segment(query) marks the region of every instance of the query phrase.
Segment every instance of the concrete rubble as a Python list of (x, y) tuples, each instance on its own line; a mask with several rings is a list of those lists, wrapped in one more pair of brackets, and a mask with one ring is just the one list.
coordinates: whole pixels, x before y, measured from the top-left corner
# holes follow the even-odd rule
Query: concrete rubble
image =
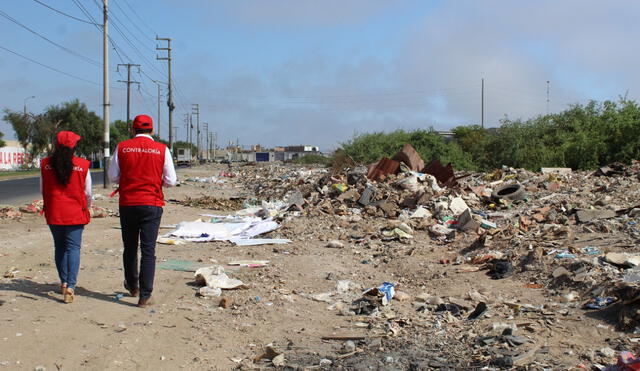
[[(564, 360), (550, 357), (544, 338), (544, 323), (562, 327), (562, 317), (594, 316), (606, 323), (613, 321), (619, 331), (640, 331), (640, 273), (630, 276), (628, 272), (640, 264), (640, 253), (635, 247), (640, 236), (637, 224), (640, 211), (639, 164), (615, 168), (617, 172), (601, 169), (596, 173), (576, 172), (563, 168), (545, 168), (541, 174), (520, 169), (503, 168), (491, 173), (456, 174), (451, 167), (433, 161), (426, 166), (411, 146), (405, 146), (393, 159), (385, 158), (367, 168), (354, 166), (338, 173), (316, 168), (288, 166), (239, 167), (234, 180), (253, 190), (254, 199), (271, 202), (286, 199), (293, 191), (298, 195), (297, 208), (279, 210), (273, 217), (285, 223), (293, 217), (335, 221), (347, 230), (327, 242), (329, 248), (371, 248), (382, 245), (389, 250), (401, 249), (408, 243), (413, 251), (430, 247), (411, 245), (415, 234), (430, 236), (432, 249), (441, 250), (440, 264), (451, 265), (452, 274), (484, 270), (497, 280), (516, 280), (527, 290), (538, 290), (543, 299), (492, 297), (491, 292), (479, 293), (471, 282), (467, 297), (432, 298), (411, 302), (416, 314), (408, 318), (386, 317), (376, 306), (376, 318), (369, 325), (393, 338), (398, 333), (388, 328), (402, 322), (401, 331), (408, 336), (424, 330), (422, 323), (440, 334), (421, 345), (436, 347), (441, 354), (416, 368), (481, 367), (500, 369), (527, 365), (531, 369), (596, 367), (616, 362), (608, 353), (585, 351), (571, 366)], [(349, 299), (327, 292), (327, 296), (315, 296), (315, 300), (327, 300), (343, 315), (371, 316), (375, 311), (349, 308)], [(355, 344), (362, 353), (354, 354), (352, 364), (345, 359), (330, 359), (347, 368), (376, 352), (368, 339)], [(296, 240), (318, 238), (319, 234), (307, 230), (308, 236), (282, 231), (280, 236)], [(491, 313), (491, 323), (464, 323), (467, 317), (483, 319), (484, 313)], [(456, 357), (452, 339), (472, 347)], [(402, 292), (402, 301), (410, 301), (409, 294)], [(494, 193), (494, 189), (503, 189), (506, 196)], [(517, 198), (509, 198), (511, 192), (521, 192)], [(378, 264), (377, 259), (375, 254), (369, 264)], [(626, 288), (625, 295), (621, 294), (621, 285)], [(296, 358), (288, 355), (287, 363)]]
[[(349, 330), (329, 328), (321, 341), (334, 351), (313, 352), (291, 346), (283, 339), (250, 356), (246, 354), (235, 361), (239, 369), (289, 368), (294, 369), (503, 369), (602, 369), (616, 364), (626, 349), (637, 354), (640, 335), (640, 227), (640, 163), (611, 165), (594, 172), (578, 172), (563, 168), (545, 168), (541, 173), (505, 167), (488, 173), (458, 172), (436, 160), (426, 164), (409, 144), (396, 155), (367, 166), (345, 165), (333, 169), (292, 165), (235, 165), (222, 177), (188, 178), (180, 184), (194, 195), (173, 202), (194, 208), (222, 210), (241, 216), (278, 224), (264, 233), (267, 239), (285, 239), (301, 246), (316, 241), (323, 254), (351, 257), (369, 270), (365, 275), (357, 265), (349, 272), (335, 273), (326, 266), (328, 283), (316, 282), (322, 288), (290, 289), (274, 275), (274, 263), (259, 266), (266, 273), (250, 277), (269, 281), (271, 291), (258, 296), (249, 293), (256, 281), (230, 279), (220, 265), (196, 271), (201, 297), (218, 296), (230, 286), (248, 288), (221, 302), (218, 310), (240, 310), (247, 301), (275, 303), (296, 313), (300, 301), (325, 307), (331, 315), (349, 322)], [(586, 320), (592, 328), (584, 331), (609, 331), (606, 344), (573, 344), (571, 334)], [(270, 246), (263, 250), (285, 258), (302, 254), (296, 247)], [(170, 237), (206, 241), (234, 249), (229, 243), (202, 236), (174, 233)], [(446, 281), (452, 279), (458, 284), (447, 295)], [(206, 190), (218, 191), (217, 197), (203, 195)], [(481, 285), (479, 275), (490, 277)], [(231, 241), (230, 234), (218, 239)]]

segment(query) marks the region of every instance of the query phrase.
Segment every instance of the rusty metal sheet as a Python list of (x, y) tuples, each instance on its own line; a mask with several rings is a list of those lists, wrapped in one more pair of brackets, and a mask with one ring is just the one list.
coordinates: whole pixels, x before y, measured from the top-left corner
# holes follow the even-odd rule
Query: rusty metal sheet
[(367, 174), (367, 178), (371, 180), (380, 181), (384, 180), (388, 175), (393, 174), (397, 174), (399, 170), (400, 164), (398, 161), (395, 161), (385, 157), (371, 167), (370, 168)]
[(433, 175), (440, 184), (441, 186), (448, 187), (452, 187), (457, 184), (452, 165), (450, 164), (443, 166), (438, 159), (434, 159), (426, 166), (422, 172), (428, 174)]
[(403, 146), (397, 154), (392, 158), (393, 160), (405, 163), (411, 170), (416, 171), (421, 171), (425, 166), (424, 162), (420, 155), (411, 144), (407, 143), (403, 145)]

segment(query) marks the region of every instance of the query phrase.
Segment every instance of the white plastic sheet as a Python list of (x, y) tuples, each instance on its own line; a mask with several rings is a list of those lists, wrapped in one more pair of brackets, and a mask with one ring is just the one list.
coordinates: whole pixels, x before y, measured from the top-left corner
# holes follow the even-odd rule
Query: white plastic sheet
[[(225, 241), (232, 241), (237, 244), (251, 245), (251, 239), (256, 236), (273, 231), (279, 227), (277, 223), (269, 219), (263, 220), (259, 218), (251, 217), (240, 218), (238, 217), (220, 217), (221, 222), (204, 222), (200, 221), (179, 223), (174, 231), (168, 233), (165, 237), (175, 237), (194, 242)], [(256, 245), (262, 243), (252, 243)]]

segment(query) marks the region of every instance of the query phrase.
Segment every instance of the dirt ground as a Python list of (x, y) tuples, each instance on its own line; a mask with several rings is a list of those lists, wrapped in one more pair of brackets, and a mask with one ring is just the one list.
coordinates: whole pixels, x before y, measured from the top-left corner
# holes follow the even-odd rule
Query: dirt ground
[[(480, 369), (496, 358), (488, 350), (484, 358), (478, 357), (477, 338), (500, 331), (502, 324), (518, 326), (515, 334), (528, 338), (527, 344), (503, 350), (524, 359), (515, 369), (585, 369), (584, 364), (614, 362), (616, 357), (600, 354), (600, 348), (615, 348), (630, 336), (617, 332), (609, 317), (591, 316), (576, 306), (557, 306), (524, 276), (515, 275), (507, 279), (493, 280), (484, 272), (464, 265), (440, 264), (451, 252), (447, 246), (431, 239), (426, 231), (417, 232), (410, 242), (358, 244), (346, 239), (344, 248), (327, 248), (327, 241), (377, 228), (388, 222), (383, 219), (352, 222), (336, 216), (293, 217), (285, 220), (281, 228), (268, 236), (290, 238), (292, 244), (239, 247), (227, 242), (189, 243), (182, 245), (157, 245), (157, 263), (173, 259), (209, 266), (241, 259), (269, 260), (264, 268), (228, 267), (228, 273), (249, 285), (245, 290), (225, 290), (222, 296), (233, 300), (231, 308), (219, 308), (220, 298), (198, 298), (193, 272), (157, 269), (154, 290), (155, 305), (144, 310), (135, 306), (137, 299), (125, 295), (121, 262), (122, 248), (118, 217), (93, 219), (84, 231), (76, 301), (72, 304), (62, 303), (53, 255), (53, 240), (42, 216), (30, 214), (19, 220), (0, 220), (0, 273), (15, 268), (15, 278), (0, 278), (0, 369), (10, 370), (227, 370), (237, 368), (274, 368), (269, 360), (252, 362), (270, 345), (284, 354), (286, 367), (292, 369), (394, 370), (415, 369)], [(397, 284), (396, 289), (413, 296), (405, 301), (394, 300), (377, 315), (349, 315), (330, 299), (325, 302), (319, 294), (336, 291), (337, 282), (347, 280), (353, 282), (345, 296), (357, 298), (364, 289), (389, 281)], [(469, 291), (483, 294), (490, 309), (485, 316), (471, 323), (421, 307), (416, 297), (425, 295), (458, 303), (470, 312), (476, 303), (469, 299)], [(165, 190), (166, 200), (205, 195), (223, 198), (250, 193), (245, 187), (233, 184), (189, 184)], [(166, 226), (195, 219), (201, 214), (217, 212), (167, 203), (161, 225)], [(222, 168), (203, 167), (178, 170), (179, 178), (213, 175)], [(101, 198), (94, 203), (117, 212), (117, 199)], [(353, 338), (355, 348), (345, 350), (346, 338)], [(342, 340), (322, 340), (330, 336), (347, 337)], [(110, 193), (95, 186), (94, 194)]]

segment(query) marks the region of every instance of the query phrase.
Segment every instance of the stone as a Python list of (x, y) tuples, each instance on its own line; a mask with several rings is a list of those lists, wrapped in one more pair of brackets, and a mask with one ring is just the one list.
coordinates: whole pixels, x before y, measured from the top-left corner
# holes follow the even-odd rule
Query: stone
[(454, 216), (457, 216), (461, 214), (466, 210), (470, 208), (468, 206), (465, 202), (461, 197), (455, 197), (450, 201), (449, 205), (449, 209), (453, 212)]
[(408, 294), (402, 291), (396, 291), (393, 297), (393, 300), (396, 300), (402, 302), (408, 301), (412, 299), (411, 295)]
[(552, 276), (555, 278), (557, 278), (563, 276), (570, 276), (571, 274), (572, 273), (565, 268), (563, 267), (558, 267), (552, 272)]
[(605, 347), (600, 349), (599, 349), (598, 353), (603, 356), (608, 358), (612, 358), (615, 357), (616, 353), (617, 352), (609, 347)]
[(280, 354), (276, 356), (272, 359), (272, 361), (273, 365), (277, 367), (281, 367), (285, 365), (285, 359), (284, 354)]
[(227, 309), (233, 305), (233, 300), (230, 298), (225, 298), (222, 298), (219, 303), (219, 307), (226, 309)]
[(551, 174), (563, 175), (567, 175), (572, 173), (572, 169), (570, 168), (546, 168), (542, 167), (541, 170), (542, 174), (546, 175)]
[(356, 345), (354, 341), (348, 340), (350, 341), (346, 341), (343, 346), (343, 351), (346, 355), (346, 353), (351, 353), (356, 351)]
[(416, 301), (423, 302), (428, 302), (428, 300), (433, 296), (427, 293), (421, 293), (415, 297)]
[(447, 227), (443, 225), (439, 224), (433, 224), (429, 229), (430, 232), (436, 236), (446, 236), (454, 232), (454, 230), (450, 229)]
[(623, 253), (610, 252), (610, 253), (605, 254), (605, 261), (615, 265), (627, 267), (632, 268), (640, 265), (640, 256)]
[(608, 219), (616, 217), (616, 212), (612, 210), (592, 210), (578, 210), (576, 213), (576, 220), (581, 223), (585, 223), (591, 221), (601, 219)]
[(341, 249), (345, 247), (344, 243), (341, 242), (337, 240), (331, 240), (327, 245), (327, 247), (332, 248), (339, 248)]
[(432, 217), (432, 213), (427, 209), (421, 206), (419, 206), (410, 216), (410, 218), (428, 218)]

